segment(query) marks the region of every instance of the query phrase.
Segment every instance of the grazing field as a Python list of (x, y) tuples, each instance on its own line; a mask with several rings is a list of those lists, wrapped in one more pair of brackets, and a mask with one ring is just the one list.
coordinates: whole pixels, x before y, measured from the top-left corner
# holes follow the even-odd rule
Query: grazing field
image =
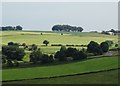
[(47, 77), (58, 76), (72, 74), (82, 73), (86, 72), (97, 71), (102, 70), (106, 70), (114, 68), (118, 68), (118, 57), (116, 56), (112, 56), (114, 57), (107, 57), (92, 59), (84, 61), (72, 63), (59, 65), (48, 66), (38, 67), (25, 68), (11, 69), (6, 69), (2, 70), (3, 80), (3, 81), (8, 80), (14, 80), (27, 79), (38, 78)]
[[(41, 49), (44, 53), (54, 54), (56, 51), (60, 49), (60, 47), (58, 46), (49, 46), (52, 44), (63, 44), (61, 45), (72, 44), (86, 45), (91, 41), (95, 41), (99, 43), (100, 43), (106, 40), (111, 40), (115, 42), (117, 42), (118, 38), (117, 36), (105, 35), (97, 33), (83, 32), (62, 32), (65, 34), (61, 35), (61, 32), (44, 31), (43, 32), (35, 31), (3, 31), (2, 33), (2, 37), (1, 35), (0, 38), (2, 38), (2, 42), (1, 43), (5, 45), (9, 42), (12, 42), (10, 41), (14, 42), (22, 44), (22, 43), (26, 43), (28, 45), (37, 44)], [(41, 46), (44, 44), (42, 44), (44, 40), (47, 40), (51, 43), (47, 46)], [(82, 48), (78, 47), (76, 48), (80, 49)], [(40, 34), (42, 33), (43, 35)]]
[(105, 84), (118, 84), (118, 72), (119, 74), (118, 70), (111, 70), (113, 71), (102, 72), (89, 74), (81, 75), (70, 76), (64, 77), (55, 78), (47, 79), (33, 79), (29, 80), (17, 81), (3, 82), (3, 84), (102, 84), (100, 83)]

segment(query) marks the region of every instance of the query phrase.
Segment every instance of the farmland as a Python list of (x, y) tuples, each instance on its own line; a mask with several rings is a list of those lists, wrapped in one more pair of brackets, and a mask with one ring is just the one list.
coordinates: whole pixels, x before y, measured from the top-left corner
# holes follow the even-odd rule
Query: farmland
[[(69, 44), (82, 44), (87, 45), (91, 40), (100, 43), (106, 40), (111, 40), (115, 42), (117, 42), (118, 41), (117, 36), (104, 35), (102, 34), (96, 33), (80, 32), (82, 33), (78, 32), (71, 32), (67, 33), (69, 32), (64, 32), (64, 35), (60, 35), (60, 32), (52, 32), (48, 31), (47, 33), (47, 31), (43, 32), (35, 31), (37, 32), (32, 31), (34, 32), (30, 31), (4, 31), (3, 30), (2, 35), (0, 38), (2, 38), (2, 44), (5, 45), (9, 42), (13, 41), (11, 42), (22, 43), (20, 44), (25, 43), (28, 45), (36, 44), (41, 48), (44, 53), (54, 53), (61, 48), (58, 46), (52, 46), (52, 47), (49, 45), (54, 44), (60, 44), (64, 45)], [(47, 40), (51, 43), (46, 47), (47, 46), (41, 46), (43, 45), (43, 41), (45, 40)], [(80, 49), (82, 48), (78, 47), (76, 48)], [(43, 35), (40, 34), (43, 33)]]
[(14, 69), (6, 69), (2, 71), (3, 76), (3, 80), (13, 80), (26, 79), (39, 78), (48, 77), (55, 76), (59, 76), (69, 74), (74, 74), (86, 72), (97, 71), (101, 70), (105, 70), (114, 68), (118, 68), (118, 58), (116, 57), (106, 57), (102, 58), (92, 59), (85, 61), (79, 62), (67, 64), (59, 65), (50, 66), (36, 67), (30, 68)]
[[(60, 76), (78, 74), (83, 73), (94, 72), (103, 70), (107, 70), (117, 68), (119, 68), (118, 63), (118, 56), (114, 56), (108, 57), (102, 56), (104, 57), (91, 59), (86, 60), (73, 62), (67, 63), (65, 65), (64, 61), (62, 64), (54, 65), (41, 66), (41, 64), (40, 63), (37, 67), (19, 68), (19, 67), (14, 69), (14, 68), (3, 69), (2, 72), (2, 77), (3, 81), (12, 80), (25, 80), (23, 81), (19, 81), (7, 82), (10, 83), (21, 83), (25, 84), (26, 83), (47, 84), (56, 84), (66, 83), (73, 84), (93, 83), (102, 83), (100, 82), (107, 83), (112, 83), (112, 84), (117, 83), (117, 75), (118, 71), (117, 70), (106, 72), (98, 73), (94, 74), (82, 75), (73, 76), (57, 78), (53, 79), (37, 79), (37, 80), (34, 78), (44, 78)], [(49, 54), (53, 54), (60, 49), (61, 46), (51, 46), (51, 44), (60, 44), (64, 45), (68, 44), (73, 45), (86, 45), (91, 41), (95, 41), (99, 43), (104, 42), (102, 41), (110, 40), (117, 44), (118, 40), (118, 37), (116, 36), (108, 35), (104, 35), (99, 33), (81, 32), (60, 32), (42, 31), (3, 31), (1, 37), (0, 35), (0, 39), (2, 39), (2, 45), (7, 45), (8, 42), (13, 42), (23, 44), (21, 43), (25, 43), (28, 45), (36, 44), (40, 48), (43, 53)], [(29, 55), (31, 52), (32, 51), (25, 50), (26, 55), (24, 56), (23, 61), (25, 61), (29, 63)], [(50, 43), (46, 47), (43, 43), (44, 40), (48, 40)], [(83, 48), (82, 47), (74, 46), (72, 46), (79, 50)], [(92, 78), (94, 79), (98, 79), (99, 80), (95, 82), (91, 82)], [(73, 77), (77, 79), (72, 81)], [(106, 76), (105, 80), (102, 79)], [(114, 48), (114, 44), (113, 46), (110, 48)], [(111, 82), (112, 79), (113, 83)], [(60, 34), (63, 33), (63, 35)], [(67, 48), (69, 47), (67, 46), (66, 46)], [(100, 78), (95, 78), (98, 77)], [(81, 82), (78, 81), (80, 80)], [(42, 32), (42, 36), (41, 34)]]
[(3, 84), (102, 84), (100, 83), (105, 84), (118, 84), (118, 72), (119, 74), (118, 70), (113, 70), (111, 71), (102, 72), (91, 74), (79, 75), (73, 76), (61, 77), (57, 78), (45, 79), (33, 79), (29, 80), (17, 81), (7, 82), (3, 82)]

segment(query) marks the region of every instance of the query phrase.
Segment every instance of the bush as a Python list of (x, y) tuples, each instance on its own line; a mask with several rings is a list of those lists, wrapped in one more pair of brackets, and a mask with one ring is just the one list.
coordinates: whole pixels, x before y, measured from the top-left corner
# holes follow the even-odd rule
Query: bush
[(43, 54), (41, 60), (42, 63), (50, 63), (54, 61), (53, 56), (51, 54), (50, 57), (46, 54)]
[(99, 44), (97, 42), (91, 41), (87, 46), (87, 50), (88, 52), (93, 53), (96, 55), (101, 55), (103, 53), (101, 48)]
[(49, 43), (49, 41), (48, 40), (44, 40), (43, 43), (44, 44), (47, 46)]
[(107, 52), (109, 50), (109, 46), (107, 42), (102, 42), (100, 45), (101, 48), (103, 52)]
[(107, 42), (110, 48), (114, 43), (114, 42), (110, 40), (106, 40), (105, 42)]
[(33, 51), (30, 53), (29, 59), (30, 57), (30, 62), (33, 62), (35, 64), (41, 60), (42, 56), (42, 51), (41, 53), (40, 49)]
[(80, 60), (88, 58), (87, 57), (87, 55), (82, 51), (76, 51), (75, 53), (74, 51), (73, 59), (76, 60)]

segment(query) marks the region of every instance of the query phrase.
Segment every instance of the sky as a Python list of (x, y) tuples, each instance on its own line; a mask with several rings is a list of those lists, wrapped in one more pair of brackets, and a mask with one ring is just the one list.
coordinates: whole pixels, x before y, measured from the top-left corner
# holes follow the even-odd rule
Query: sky
[(47, 31), (51, 31), (52, 27), (57, 24), (69, 24), (69, 25), (82, 27), (84, 30), (84, 32), (91, 31), (100, 31), (114, 29), (118, 29), (118, 3), (116, 2), (3, 2), (2, 5), (2, 26), (6, 26), (9, 25), (14, 26), (21, 25), (24, 29), (25, 30), (32, 30)]

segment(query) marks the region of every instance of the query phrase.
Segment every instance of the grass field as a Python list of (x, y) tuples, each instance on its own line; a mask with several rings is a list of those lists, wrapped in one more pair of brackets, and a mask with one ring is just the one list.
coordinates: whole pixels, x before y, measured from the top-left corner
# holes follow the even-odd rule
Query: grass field
[[(52, 54), (56, 52), (56, 51), (60, 49), (59, 45), (58, 47), (56, 46), (55, 45), (54, 47), (49, 45), (53, 44), (63, 44), (61, 45), (70, 44), (77, 44), (81, 45), (81, 44), (85, 45), (86, 43), (86, 45), (91, 41), (95, 41), (99, 43), (100, 43), (106, 40), (111, 40), (115, 42), (119, 41), (118, 40), (118, 37), (117, 36), (105, 35), (97, 33), (80, 32), (64, 32), (64, 35), (60, 35), (61, 32), (44, 31), (42, 31), (44, 32), (36, 31), (3, 31), (2, 34), (2, 36), (0, 36), (0, 39), (2, 39), (2, 42), (1, 43), (6, 45), (7, 43), (12, 41), (13, 42), (22, 43), (20, 44), (25, 43), (29, 45), (33, 44), (37, 44), (45, 54), (46, 53)], [(47, 40), (51, 43), (47, 46), (41, 46), (44, 40)], [(43, 35), (41, 35), (39, 34), (43, 33)], [(79, 49), (80, 49), (80, 47), (76, 47)]]
[(35, 79), (29, 80), (17, 81), (7, 82), (3, 82), (3, 84), (102, 84), (100, 83), (105, 84), (118, 84), (118, 72), (119, 74), (118, 70), (111, 70), (113, 71), (101, 72), (92, 74), (78, 75), (73, 76), (61, 77), (57, 78), (45, 79)]
[(117, 37), (115, 36), (109, 36), (96, 33), (77, 33), (77, 31), (75, 36), (75, 33), (65, 33), (64, 35), (60, 35), (59, 33), (42, 32), (43, 34), (44, 35), (40, 35), (41, 32), (32, 32), (16, 31), (5, 31), (3, 32), (2, 33), (2, 44), (7, 44), (9, 42), (14, 41), (12, 42), (23, 43), (32, 44), (34, 43), (38, 45), (41, 45), (44, 40), (49, 40), (50, 44), (64, 44), (62, 45), (67, 44), (88, 44), (91, 40), (96, 41), (99, 43), (106, 40), (110, 40), (117, 41)]
[(26, 79), (39, 78), (44, 77), (59, 76), (69, 74), (74, 74), (88, 72), (94, 71), (105, 70), (114, 68), (118, 68), (118, 60), (117, 55), (115, 58), (115, 56), (113, 57), (107, 57), (92, 59), (80, 62), (78, 62), (67, 64), (58, 65), (48, 66), (28, 68), (24, 68), (20, 69), (22, 68), (14, 69), (6, 69), (2, 70), (3, 80), (3, 81), (6, 80), (13, 80)]
[[(101, 83), (106, 84), (117, 83), (117, 75), (118, 71), (117, 70), (115, 71), (103, 72), (94, 74), (82, 75), (66, 77), (57, 78), (53, 79), (40, 79), (34, 80), (35, 77), (36, 78), (41, 78), (57, 76), (72, 74), (75, 74), (89, 72), (104, 70), (106, 70), (114, 68), (118, 68), (118, 57), (116, 56), (112, 56), (114, 57), (106, 57), (93, 59), (85, 60), (87, 61), (74, 62), (66, 64), (53, 65), (49, 66), (34, 67), (26, 68), (6, 69), (0, 70), (0, 72), (2, 72), (2, 77), (3, 81), (10, 80), (33, 79), (33, 80), (26, 80), (18, 82), (9, 82), (12, 83), (20, 83), (26, 84), (24, 83), (46, 84), (54, 84), (52, 83), (58, 84), (62, 84), (60, 83), (67, 84), (67, 83), (74, 84), (94, 83), (96, 84)], [(60, 44), (64, 45), (69, 44), (77, 44), (82, 45), (80, 44), (86, 45), (91, 41), (95, 41), (99, 43), (100, 43), (106, 40), (111, 40), (116, 43), (118, 42), (118, 38), (117, 36), (105, 35), (97, 33), (93, 33), (83, 32), (82, 33), (78, 32), (64, 32), (64, 35), (59, 35), (62, 33), (60, 32), (42, 31), (3, 31), (1, 36), (0, 37), (0, 43), (2, 43), (2, 45), (7, 45), (8, 42), (12, 42), (21, 43), (19, 44), (25, 43), (29, 45), (33, 44), (37, 44), (41, 49), (43, 53), (52, 54), (53, 54), (61, 48), (58, 46), (49, 46), (52, 44)], [(31, 51), (27, 51), (26, 49), (26, 54), (23, 60), (25, 61), (29, 61), (29, 58), (28, 58)], [(42, 46), (43, 44), (41, 43), (45, 40), (47, 40), (51, 43), (47, 46)], [(81, 47), (76, 47), (77, 49), (81, 49)], [(43, 33), (43, 35), (40, 34)]]

